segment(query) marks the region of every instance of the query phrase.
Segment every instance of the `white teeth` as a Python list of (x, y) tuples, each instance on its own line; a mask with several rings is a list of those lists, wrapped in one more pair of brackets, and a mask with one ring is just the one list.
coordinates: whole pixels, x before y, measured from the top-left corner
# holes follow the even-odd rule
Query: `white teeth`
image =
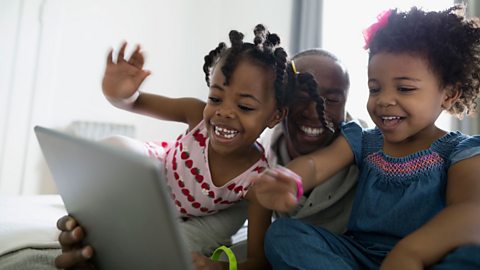
[(324, 131), (324, 129), (320, 128), (316, 128), (305, 126), (300, 126), (300, 128), (303, 132), (309, 136), (317, 136), (323, 133)]
[(380, 118), (382, 118), (382, 120), (398, 120), (402, 117), (394, 116), (384, 116)]
[(217, 126), (214, 126), (214, 131), (217, 136), (221, 136), (225, 138), (230, 139), (234, 137), (238, 134), (238, 131), (231, 129), (222, 128)]

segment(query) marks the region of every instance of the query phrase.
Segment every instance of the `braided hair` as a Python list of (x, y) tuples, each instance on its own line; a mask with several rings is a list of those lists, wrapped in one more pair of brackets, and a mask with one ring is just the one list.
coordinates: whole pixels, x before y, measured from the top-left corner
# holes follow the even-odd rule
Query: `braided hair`
[[(292, 62), (288, 65), (287, 66), (287, 71), (288, 77), (286, 98), (289, 102), (293, 102), (297, 91), (304, 90), (316, 104), (316, 109), (319, 119), (323, 126), (329, 129), (330, 131), (335, 132), (333, 123), (327, 120), (325, 116), (325, 102), (324, 98), (319, 95), (317, 89), (318, 89), (318, 85), (313, 75), (307, 72), (296, 72), (293, 68)], [(314, 55), (319, 55), (331, 58), (332, 60), (336, 61), (338, 60), (334, 55), (323, 50), (318, 50), (308, 50), (300, 53), (293, 57), (292, 61), (295, 61), (294, 60), (303, 56)]]
[(464, 18), (460, 13), (465, 10), (463, 6), (455, 6), (444, 11), (438, 12), (427, 12), (414, 8), (407, 12), (399, 12), (393, 9), (386, 25), (377, 31), (368, 45), (369, 49), (369, 59), (378, 52), (411, 53), (424, 57), (432, 70), (439, 78), (442, 86), (453, 85), (460, 85), (461, 93), (459, 98), (448, 111), (448, 112), (461, 118), (465, 114), (475, 111), (476, 107), (475, 101), (479, 97), (480, 85), (480, 31), (478, 21)]
[(245, 59), (249, 59), (254, 63), (267, 68), (273, 71), (275, 75), (274, 85), (277, 108), (283, 107), (285, 102), (285, 89), (284, 85), (286, 74), (287, 52), (281, 47), (279, 47), (280, 39), (277, 34), (271, 33), (262, 24), (258, 24), (254, 29), (254, 38), (253, 43), (243, 41), (244, 35), (236, 30), (230, 31), (229, 36), (231, 47), (229, 47), (222, 41), (217, 47), (209, 52), (204, 58), (203, 70), (205, 74), (205, 79), (208, 86), (210, 86), (210, 76), (212, 68), (222, 59), (224, 59), (221, 70), (225, 78), (225, 85), (229, 84), (232, 75), (239, 62)]

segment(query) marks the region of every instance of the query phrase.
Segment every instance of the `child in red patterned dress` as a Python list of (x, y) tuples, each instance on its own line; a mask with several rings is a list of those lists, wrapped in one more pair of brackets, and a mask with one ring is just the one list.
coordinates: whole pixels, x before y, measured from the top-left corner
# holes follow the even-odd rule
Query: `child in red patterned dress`
[[(151, 143), (141, 144), (117, 138), (120, 143), (156, 158), (165, 165), (168, 185), (179, 215), (182, 219), (181, 225), (190, 249), (208, 255), (213, 248), (221, 244), (223, 235), (217, 231), (222, 229), (203, 223), (209, 223), (208, 218), (223, 214), (222, 209), (230, 208), (245, 198), (248, 202), (248, 243), (247, 260), (239, 264), (239, 269), (264, 269), (269, 266), (264, 256), (263, 245), (264, 234), (271, 221), (271, 211), (259, 206), (253, 193), (249, 191), (251, 177), (258, 174), (268, 167), (263, 148), (256, 140), (266, 127), (272, 128), (283, 119), (286, 112), (283, 105), (285, 86), (287, 53), (279, 46), (280, 40), (276, 34), (271, 34), (261, 25), (257, 25), (254, 31), (255, 37), (253, 43), (243, 42), (243, 34), (232, 30), (229, 35), (232, 46), (228, 49), (223, 42), (205, 57), (204, 69), (207, 84), (210, 90), (207, 103), (193, 98), (171, 98), (137, 91), (142, 82), (150, 73), (143, 69), (144, 58), (138, 46), (128, 61), (124, 59), (126, 43), (121, 46), (116, 64), (110, 51), (103, 81), (103, 93), (114, 106), (131, 111), (153, 116), (165, 120), (181, 122), (188, 124), (188, 130), (173, 143)], [(91, 247), (71, 248), (74, 244), (78, 244), (80, 237), (75, 237), (75, 230), (82, 230), (70, 216), (59, 220), (59, 228), (63, 231), (59, 238), (66, 251), (56, 259), (57, 268), (85, 263), (92, 254)], [(198, 269), (218, 269), (222, 263), (212, 261), (199, 253), (194, 253), (193, 259)], [(195, 239), (204, 235), (220, 238), (209, 241)], [(195, 233), (190, 232), (194, 223), (194, 227)]]

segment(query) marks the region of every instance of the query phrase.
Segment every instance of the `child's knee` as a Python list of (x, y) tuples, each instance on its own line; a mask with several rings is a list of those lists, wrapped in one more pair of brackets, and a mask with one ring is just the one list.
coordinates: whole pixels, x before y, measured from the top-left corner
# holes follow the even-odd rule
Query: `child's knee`
[(265, 245), (277, 245), (280, 239), (288, 239), (292, 235), (293, 235), (295, 231), (298, 231), (302, 225), (301, 221), (295, 219), (287, 218), (281, 218), (274, 221), (269, 227), (266, 233), (264, 243), (265, 241)]

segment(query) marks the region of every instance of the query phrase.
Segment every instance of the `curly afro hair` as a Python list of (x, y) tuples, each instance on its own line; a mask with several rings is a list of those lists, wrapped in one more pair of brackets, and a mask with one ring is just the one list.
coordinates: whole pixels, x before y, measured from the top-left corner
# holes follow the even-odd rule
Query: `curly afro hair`
[(447, 112), (460, 117), (476, 110), (476, 101), (479, 95), (480, 79), (480, 33), (478, 19), (467, 19), (463, 16), (464, 6), (455, 6), (444, 11), (438, 12), (426, 12), (414, 7), (407, 12), (399, 12), (393, 9), (388, 19), (388, 23), (377, 31), (368, 45), (369, 51), (369, 60), (374, 55), (380, 52), (407, 53), (415, 54), (425, 58), (433, 71), (438, 77), (442, 86), (452, 85), (460, 86), (461, 94), (459, 98)]
[(274, 83), (277, 108), (283, 107), (285, 102), (285, 88), (286, 74), (287, 52), (280, 46), (280, 39), (278, 35), (269, 32), (263, 24), (258, 24), (254, 29), (254, 38), (253, 43), (243, 41), (244, 35), (236, 30), (230, 31), (229, 36), (231, 47), (227, 47), (225, 43), (221, 42), (216, 48), (212, 50), (204, 58), (204, 63), (203, 68), (207, 85), (210, 86), (210, 77), (212, 68), (222, 59), (223, 63), (221, 70), (226, 79), (225, 84), (228, 84), (233, 73), (238, 64), (241, 60), (248, 59), (253, 63), (269, 69), (273, 71), (275, 75)]

